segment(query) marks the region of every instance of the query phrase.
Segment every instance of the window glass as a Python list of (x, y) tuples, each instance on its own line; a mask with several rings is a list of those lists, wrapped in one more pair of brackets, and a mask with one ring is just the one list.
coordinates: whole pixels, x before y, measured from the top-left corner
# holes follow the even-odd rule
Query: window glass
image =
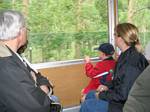
[(134, 24), (139, 28), (140, 36), (140, 40), (144, 48), (145, 48), (145, 47), (149, 40), (150, 42), (150, 20), (149, 22), (150, 14), (150, 1), (148, 0), (118, 0), (118, 5), (119, 21), (120, 23), (125, 22), (129, 22)]
[(0, 7), (4, 9), (11, 8), (21, 10), (25, 15), (27, 19), (28, 25), (29, 30), (30, 28), (29, 34), (28, 32), (29, 42), (28, 47), (24, 54), (32, 63), (37, 63), (53, 61), (67, 60), (80, 59), (87, 55), (93, 57), (98, 55), (96, 51), (92, 49), (96, 47), (101, 43), (108, 41), (108, 23), (107, 0), (4, 0), (0, 2)]

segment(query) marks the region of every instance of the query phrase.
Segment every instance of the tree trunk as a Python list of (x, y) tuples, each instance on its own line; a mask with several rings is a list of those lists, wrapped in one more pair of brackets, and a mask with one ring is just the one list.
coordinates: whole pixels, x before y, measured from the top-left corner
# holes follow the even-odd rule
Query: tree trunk
[(23, 10), (24, 15), (26, 18), (28, 14), (28, 10), (29, 0), (23, 0), (23, 7), (24, 5)]
[(0, 4), (3, 3), (3, 0), (0, 0)]
[(15, 9), (15, 1), (17, 0), (12, 0), (12, 8)]
[[(76, 30), (77, 32), (81, 32), (82, 27), (81, 18), (81, 8), (82, 0), (77, 0), (76, 3)], [(80, 50), (81, 52), (80, 48), (81, 44), (80, 46), (80, 40), (77, 40), (78, 39), (80, 38), (78, 38), (76, 39), (75, 43), (75, 58), (80, 58), (81, 55)]]
[(132, 18), (134, 14), (134, 8), (133, 10), (134, 4), (134, 0), (128, 0), (128, 19), (127, 17), (128, 22), (132, 22)]

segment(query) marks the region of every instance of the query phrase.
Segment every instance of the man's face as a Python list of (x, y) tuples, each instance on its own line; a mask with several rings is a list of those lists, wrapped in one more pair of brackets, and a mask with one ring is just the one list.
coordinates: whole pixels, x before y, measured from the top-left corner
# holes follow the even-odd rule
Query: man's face
[(21, 28), (18, 38), (18, 49), (23, 46), (27, 43), (27, 29), (28, 28), (25, 27)]
[(23, 32), (22, 37), (23, 35), (22, 40), (22, 45), (28, 44), (27, 43), (27, 31), (28, 31), (26, 27), (23, 28)]

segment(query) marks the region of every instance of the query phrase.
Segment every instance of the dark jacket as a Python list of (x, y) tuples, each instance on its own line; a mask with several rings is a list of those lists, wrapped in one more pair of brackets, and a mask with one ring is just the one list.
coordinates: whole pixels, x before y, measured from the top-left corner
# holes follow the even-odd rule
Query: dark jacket
[(145, 57), (134, 48), (136, 47), (130, 47), (130, 48), (125, 51), (126, 52), (121, 53), (121, 54), (116, 65), (114, 73), (114, 78), (112, 82), (106, 84), (109, 88), (109, 90), (101, 93), (99, 94), (99, 98), (102, 99), (109, 101), (109, 112), (122, 112), (122, 108), (123, 108), (125, 102), (126, 102), (128, 95), (129, 92), (133, 84), (136, 79), (141, 73), (148, 65), (148, 63)]
[(35, 86), (35, 83), (31, 76), (30, 72), (20, 59), (18, 57), (15, 53), (11, 52), (10, 51), (6, 46), (2, 45), (0, 45), (0, 112), (48, 112), (50, 109), (50, 101), (47, 95), (37, 86)]
[(134, 87), (132, 87), (127, 100), (124, 106), (123, 111), (124, 112), (150, 112), (150, 66), (148, 66), (136, 80), (133, 86)]

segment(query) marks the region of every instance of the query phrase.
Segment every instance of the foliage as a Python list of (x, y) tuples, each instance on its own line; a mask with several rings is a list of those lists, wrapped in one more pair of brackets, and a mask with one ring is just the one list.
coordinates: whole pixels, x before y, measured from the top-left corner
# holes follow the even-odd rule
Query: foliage
[[(29, 41), (30, 43), (30, 47), (27, 48), (34, 47), (32, 48), (32, 52), (33, 56), (32, 59), (36, 59), (35, 58), (37, 59), (32, 61), (36, 62), (34, 63), (40, 62), (60, 60), (66, 60), (67, 57), (68, 61), (70, 59), (74, 59), (75, 52), (74, 48), (75, 40), (79, 40), (76, 38), (79, 37), (80, 39), (81, 49), (80, 47), (81, 53), (81, 57), (82, 59), (85, 55), (96, 56), (97, 56), (97, 52), (94, 51), (93, 48), (98, 46), (99, 44), (107, 41), (107, 40), (106, 36), (109, 35), (105, 32), (86, 32), (74, 33), (70, 33), (66, 32), (68, 33), (56, 33), (44, 34), (37, 33), (39, 34), (34, 34), (30, 35)], [(37, 57), (36, 52), (38, 52), (38, 54), (42, 54), (41, 55)], [(34, 42), (35, 43), (31, 43), (33, 40)], [(82, 39), (80, 38), (81, 36), (82, 38)], [(29, 56), (30, 55), (26, 56), (29, 57)], [(47, 44), (42, 44), (45, 43)], [(39, 39), (40, 37), (40, 41)], [(45, 38), (42, 38), (43, 37)], [(92, 46), (89, 46), (90, 45)]]
[[(0, 0), (0, 9), (13, 9), (21, 11), (27, 14), (26, 17), (28, 25), (27, 27), (30, 29), (29, 36), (29, 45), (24, 55), (28, 58), (34, 63), (50, 61), (62, 60), (66, 60), (78, 58), (82, 58), (86, 55), (97, 56), (97, 53), (92, 49), (97, 46), (101, 43), (108, 41), (108, 13), (107, 0)], [(134, 12), (132, 18), (129, 19), (133, 20), (131, 22), (138, 26), (140, 31), (140, 37), (144, 46), (150, 38), (149, 36), (150, 28), (150, 24), (149, 20), (150, 16), (150, 10), (148, 5), (150, 4), (149, 0), (118, 0), (118, 6), (119, 22), (128, 22), (129, 8), (131, 8)], [(23, 2), (28, 2), (29, 2), (26, 7)], [(129, 7), (129, 2), (133, 3), (131, 7)]]
[[(150, 16), (150, 9), (149, 2), (150, 4), (149, 0), (128, 0), (133, 3), (133, 4), (132, 8), (131, 6), (133, 14), (132, 17), (132, 23), (138, 26), (140, 30), (144, 30), (144, 28), (147, 28), (148, 31), (150, 31), (150, 22), (147, 22)], [(128, 7), (129, 3), (130, 2), (119, 0), (119, 18), (120, 22), (123, 22), (128, 21), (128, 17), (127, 19), (128, 14), (129, 6)], [(141, 21), (142, 19), (142, 23)]]
[[(144, 48), (145, 46), (150, 39), (149, 35), (150, 33), (150, 24), (149, 20), (150, 16), (150, 1), (148, 0), (127, 0), (129, 1), (123, 0), (118, 0), (119, 8), (118, 6), (119, 18), (119, 22), (127, 22), (128, 20), (128, 14), (129, 14), (128, 10), (130, 10), (129, 8), (132, 8), (132, 12), (129, 13), (132, 14), (132, 17), (130, 22), (134, 24), (139, 28), (140, 34), (140, 39), (143, 46)], [(132, 6), (130, 7), (129, 6), (129, 2), (132, 3)]]
[[(78, 10), (75, 4), (76, 4), (77, 0), (44, 0), (41, 2), (37, 2), (37, 0), (30, 0), (32, 1), (29, 5), (28, 26), (31, 30), (30, 35), (30, 46), (32, 46), (34, 50), (41, 48), (43, 50), (39, 50), (43, 53), (43, 57), (42, 59), (39, 57), (34, 57), (34, 53), (33, 55), (33, 59), (39, 59), (40, 58), (40, 62), (45, 61), (63, 60), (70, 59), (74, 59), (74, 58), (76, 54), (80, 54), (77, 58), (82, 58), (86, 54), (93, 56), (95, 56), (95, 54), (93, 54), (93, 50), (91, 50), (91, 47), (97, 44), (93, 42), (96, 42), (99, 44), (102, 41), (97, 39), (103, 38), (98, 34), (96, 33), (100, 31), (105, 31), (105, 36), (103, 36), (104, 40), (107, 41), (107, 32), (106, 34), (107, 28), (107, 19), (106, 15), (105, 15), (104, 19), (102, 15), (100, 15), (100, 11), (96, 5), (96, 0), (91, 1), (87, 0), (85, 0), (82, 2), (80, 7), (81, 9), (79, 13), (76, 11)], [(79, 52), (75, 50), (76, 46), (80, 46)], [(80, 21), (77, 21), (78, 16), (80, 19)], [(91, 46), (89, 47), (84, 47), (86, 42), (86, 46)], [(37, 62), (36, 60), (33, 60), (33, 62)], [(105, 20), (105, 23), (101, 22)], [(106, 7), (107, 6), (103, 4), (103, 6), (105, 6)], [(79, 28), (77, 25), (81, 26)], [(78, 27), (80, 31), (76, 28)], [(32, 51), (32, 52), (36, 52), (37, 51)], [(38, 48), (34, 47), (37, 46)], [(103, 8), (102, 6), (101, 9)]]

